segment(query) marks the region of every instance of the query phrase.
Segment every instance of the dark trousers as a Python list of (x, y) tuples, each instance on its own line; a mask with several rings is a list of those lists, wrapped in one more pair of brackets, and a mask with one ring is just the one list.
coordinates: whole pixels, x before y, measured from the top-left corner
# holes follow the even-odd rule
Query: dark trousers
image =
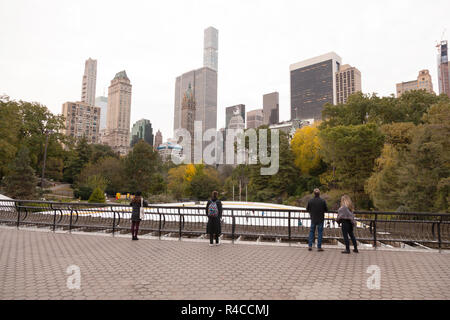
[(132, 237), (137, 237), (137, 233), (138, 235), (140, 221), (132, 221), (131, 228)]
[(219, 235), (215, 234), (214, 236), (214, 234), (210, 234), (210, 244), (213, 244), (214, 237), (217, 245), (218, 242), (219, 244)]
[(353, 226), (351, 222), (352, 221), (344, 220), (343, 219), (342, 226), (342, 232), (346, 249), (347, 251), (351, 250), (348, 248), (350, 247), (349, 240), (349, 236), (351, 240), (355, 250), (356, 248), (357, 250), (357, 244), (356, 239), (353, 232)]

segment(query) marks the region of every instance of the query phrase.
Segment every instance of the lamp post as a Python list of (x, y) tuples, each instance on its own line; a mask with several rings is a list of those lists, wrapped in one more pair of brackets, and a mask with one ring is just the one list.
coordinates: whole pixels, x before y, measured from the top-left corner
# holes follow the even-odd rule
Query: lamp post
[(47, 151), (49, 135), (52, 133), (52, 130), (45, 130), (46, 139), (44, 152), (44, 156), (42, 172), (41, 181), (41, 187), (43, 190), (44, 186), (44, 181), (45, 171), (46, 163)]

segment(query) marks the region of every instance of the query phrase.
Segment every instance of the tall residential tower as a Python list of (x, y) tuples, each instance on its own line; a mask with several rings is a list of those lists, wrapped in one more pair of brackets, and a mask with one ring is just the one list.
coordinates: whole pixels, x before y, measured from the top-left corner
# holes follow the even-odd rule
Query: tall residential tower
[(82, 90), (81, 101), (90, 105), (95, 106), (96, 83), (97, 71), (97, 61), (90, 58), (85, 62), (85, 69), (82, 82)]
[(107, 123), (105, 135), (102, 139), (102, 142), (112, 147), (114, 151), (118, 152), (124, 156), (129, 150), (130, 119), (132, 86), (128, 77), (125, 71), (121, 71), (116, 74), (108, 89)]
[(218, 72), (218, 30), (213, 27), (209, 27), (204, 30), (204, 47), (203, 66), (210, 68)]

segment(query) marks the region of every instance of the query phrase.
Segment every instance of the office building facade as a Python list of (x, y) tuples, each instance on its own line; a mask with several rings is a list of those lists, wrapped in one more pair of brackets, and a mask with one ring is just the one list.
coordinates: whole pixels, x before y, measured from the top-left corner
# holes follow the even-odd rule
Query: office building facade
[(131, 130), (130, 143), (130, 147), (133, 147), (138, 141), (143, 140), (151, 146), (153, 147), (153, 131), (152, 126), (150, 120), (146, 119), (142, 119), (135, 122)]
[(226, 119), (225, 128), (229, 128), (229, 124), (231, 119), (236, 115), (238, 115), (241, 117), (244, 124), (245, 126), (245, 105), (243, 104), (238, 104), (240, 105), (231, 106), (226, 108), (226, 113), (225, 111)]
[(265, 94), (263, 96), (263, 108), (264, 124), (266, 125), (270, 125), (275, 124), (279, 122), (279, 93), (277, 92), (271, 92), (273, 93)]
[(163, 143), (163, 139), (162, 134), (160, 130), (158, 130), (155, 135), (154, 142), (154, 147), (155, 149), (160, 145)]
[(97, 60), (89, 58), (89, 59), (85, 61), (85, 68), (83, 77), (82, 82), (82, 88), (81, 101), (90, 105), (93, 106), (95, 105), (96, 86), (97, 68)]
[(345, 104), (349, 96), (357, 92), (362, 92), (361, 85), (361, 73), (358, 69), (347, 64), (341, 66), (339, 71), (337, 71), (335, 75), (336, 91), (336, 104)]
[(450, 97), (450, 72), (448, 60), (448, 45), (447, 41), (441, 41), (438, 45), (438, 76), (439, 94), (445, 94)]
[(101, 115), (101, 108), (82, 102), (65, 102), (62, 107), (62, 114), (65, 118), (65, 128), (63, 131), (64, 134), (78, 139), (85, 137), (89, 143), (99, 143), (99, 123)]
[(263, 125), (264, 121), (263, 109), (256, 109), (258, 110), (254, 110), (247, 112), (247, 129), (252, 129), (250, 128), (256, 129), (262, 125)]
[(332, 52), (327, 54), (303, 61), (290, 65), (291, 119), (298, 119), (302, 120), (311, 119), (321, 119), (321, 113), (325, 103), (337, 104), (336, 85), (336, 79), (335, 75), (340, 69), (341, 59), (336, 53)]
[(421, 89), (425, 90), (430, 93), (434, 93), (433, 88), (431, 74), (430, 76), (429, 70), (421, 70), (418, 75), (417, 80), (407, 81), (408, 82), (403, 82), (396, 84), (396, 89), (397, 97), (401, 97), (402, 94), (408, 91), (415, 90), (421, 90)]
[(95, 98), (95, 106), (100, 107), (101, 109), (100, 129), (101, 130), (106, 129), (107, 115), (107, 106), (108, 98), (104, 96), (100, 96)]

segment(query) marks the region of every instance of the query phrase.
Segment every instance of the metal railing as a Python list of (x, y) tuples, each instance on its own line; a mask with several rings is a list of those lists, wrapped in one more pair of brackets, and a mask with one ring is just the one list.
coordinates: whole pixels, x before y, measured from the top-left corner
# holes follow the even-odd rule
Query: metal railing
[[(57, 229), (87, 231), (103, 231), (113, 234), (130, 232), (132, 208), (128, 205), (114, 204), (69, 203), (45, 201), (19, 200), (0, 200), (0, 223), (18, 227), (22, 226), (49, 227), (54, 231)], [(358, 241), (370, 243), (375, 247), (383, 243), (413, 243), (426, 244), (440, 248), (450, 246), (450, 214), (440, 213), (412, 213), (355, 211), (357, 225), (354, 231)], [(289, 241), (307, 240), (311, 221), (307, 210), (236, 208), (224, 206), (222, 217), (222, 233), (233, 241), (241, 237)], [(195, 207), (163, 205), (149, 205), (145, 210), (145, 218), (140, 225), (140, 233), (154, 233), (161, 237), (167, 235), (182, 237), (187, 236), (199, 236), (206, 233), (207, 218), (205, 207)], [(335, 220), (338, 212), (330, 211), (325, 217), (323, 240), (342, 240), (341, 230)]]

